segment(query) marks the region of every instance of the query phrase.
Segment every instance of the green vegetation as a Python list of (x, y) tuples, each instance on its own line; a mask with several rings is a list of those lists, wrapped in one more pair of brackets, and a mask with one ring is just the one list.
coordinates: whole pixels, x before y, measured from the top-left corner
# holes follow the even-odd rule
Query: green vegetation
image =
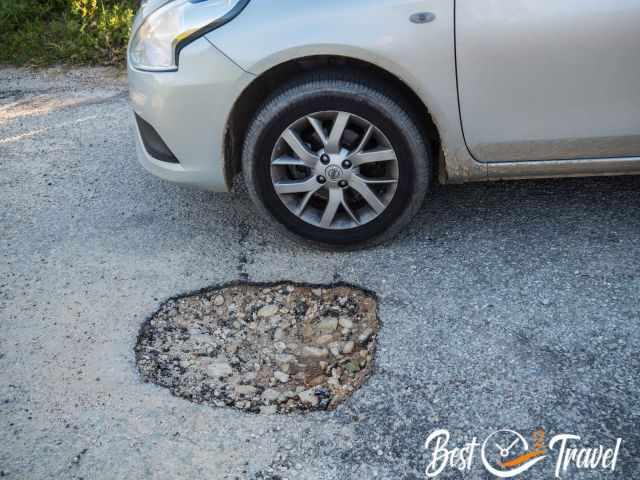
[(0, 64), (9, 64), (27, 66), (41, 66), (61, 63), (74, 64), (123, 65), (126, 57), (126, 48), (134, 12), (139, 0), (0, 0)]

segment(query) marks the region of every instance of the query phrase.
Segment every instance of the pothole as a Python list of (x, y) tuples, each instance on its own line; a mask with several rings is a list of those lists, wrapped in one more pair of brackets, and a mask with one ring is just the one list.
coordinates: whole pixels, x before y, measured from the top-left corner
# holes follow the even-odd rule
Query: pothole
[(166, 387), (175, 395), (196, 402), (266, 414), (333, 409), (361, 386), (371, 371), (379, 326), (376, 299), (372, 294), (348, 285), (319, 287), (283, 283), (275, 285), (240, 284), (209, 290), (167, 301), (142, 327), (135, 350), (138, 367), (144, 380)]

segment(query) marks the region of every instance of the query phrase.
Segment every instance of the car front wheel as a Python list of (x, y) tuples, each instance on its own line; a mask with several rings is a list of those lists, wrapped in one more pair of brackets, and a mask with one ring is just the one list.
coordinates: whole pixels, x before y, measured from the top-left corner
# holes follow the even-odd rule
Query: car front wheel
[(429, 184), (431, 160), (424, 137), (407, 109), (380, 85), (370, 82), (366, 84), (354, 76), (329, 72), (318, 75), (301, 77), (273, 94), (259, 110), (250, 127), (243, 150), (243, 169), (249, 193), (261, 211), (290, 235), (325, 247), (340, 248), (375, 244), (390, 238), (409, 222), (419, 209)]

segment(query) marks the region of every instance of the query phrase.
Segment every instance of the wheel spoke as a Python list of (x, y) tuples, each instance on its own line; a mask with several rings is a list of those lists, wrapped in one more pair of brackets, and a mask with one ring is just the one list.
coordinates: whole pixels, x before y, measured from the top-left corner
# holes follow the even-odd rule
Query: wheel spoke
[(317, 188), (315, 188), (306, 193), (299, 205), (297, 206), (296, 213), (300, 217), (304, 212), (311, 199), (317, 192), (319, 190), (323, 187), (321, 186), (323, 185), (317, 184)]
[(354, 222), (355, 224), (359, 226), (360, 225), (360, 221), (349, 206), (346, 200), (347, 200), (345, 195), (343, 193), (343, 197), (342, 206), (349, 216)]
[(349, 184), (353, 189), (357, 191), (374, 211), (376, 214), (380, 214), (385, 208), (385, 206), (373, 191), (361, 178), (357, 176), (353, 176)]
[(307, 148), (296, 132), (289, 128), (282, 135), (283, 140), (288, 144), (295, 154), (307, 167), (312, 168), (314, 167), (317, 161), (316, 155)]
[(374, 126), (370, 125), (365, 133), (362, 138), (360, 143), (356, 149), (354, 153), (361, 153), (364, 149), (370, 140), (374, 131)]
[(357, 167), (366, 164), (378, 162), (393, 161), (397, 160), (395, 153), (392, 149), (381, 149), (364, 152), (358, 152), (349, 157), (349, 159), (352, 163), (354, 167)]
[(277, 166), (295, 166), (306, 167), (307, 165), (303, 160), (289, 156), (283, 156), (273, 160), (272, 165)]
[(336, 188), (330, 188), (329, 191), (329, 198), (320, 222), (320, 225), (325, 228), (330, 228), (334, 220), (338, 210), (340, 206), (343, 202), (343, 190)]
[(334, 154), (340, 153), (341, 148), (340, 143), (341, 140), (347, 125), (350, 118), (350, 114), (343, 112), (338, 113), (325, 148), (327, 153)]
[(398, 180), (394, 178), (379, 178), (367, 177), (360, 175), (356, 176), (363, 182), (367, 184), (394, 184), (398, 183)]
[(304, 193), (317, 190), (318, 186), (318, 183), (315, 177), (311, 177), (304, 180), (282, 180), (274, 183), (275, 190), (279, 194), (287, 194)]
[(311, 116), (308, 116), (307, 119), (320, 139), (325, 148), (328, 142), (328, 139), (325, 132), (321, 122), (317, 119)]

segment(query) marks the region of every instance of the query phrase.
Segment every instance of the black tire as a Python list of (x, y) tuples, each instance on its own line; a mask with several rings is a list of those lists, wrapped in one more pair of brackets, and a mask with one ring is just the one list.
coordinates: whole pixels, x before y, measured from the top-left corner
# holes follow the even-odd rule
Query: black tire
[[(432, 160), (425, 136), (401, 100), (394, 98), (394, 90), (386, 90), (384, 84), (362, 80), (363, 76), (352, 73), (327, 71), (298, 77), (272, 94), (258, 110), (250, 125), (244, 145), (242, 162), (244, 178), (251, 197), (261, 212), (286, 234), (297, 240), (306, 241), (323, 248), (342, 249), (371, 246), (390, 239), (409, 223), (421, 207), (430, 183), (432, 168)], [(377, 127), (389, 140), (397, 155), (399, 171), (398, 183), (395, 195), (385, 210), (374, 220), (358, 227), (345, 230), (332, 230), (309, 224), (292, 213), (282, 202), (276, 193), (271, 180), (271, 155), (278, 138), (289, 125), (306, 115), (316, 112), (330, 110), (345, 111), (363, 118)]]

